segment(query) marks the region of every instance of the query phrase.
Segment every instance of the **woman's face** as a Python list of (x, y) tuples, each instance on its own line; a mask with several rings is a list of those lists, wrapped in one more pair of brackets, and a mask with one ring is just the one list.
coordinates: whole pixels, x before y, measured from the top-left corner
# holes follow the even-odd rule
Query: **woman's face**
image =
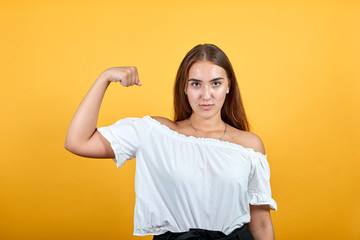
[(228, 78), (226, 72), (223, 68), (208, 61), (198, 61), (193, 64), (190, 68), (185, 91), (187, 94), (188, 100), (194, 113), (200, 116), (200, 117), (208, 119), (221, 114), (221, 109), (225, 100), (227, 91), (230, 87)]

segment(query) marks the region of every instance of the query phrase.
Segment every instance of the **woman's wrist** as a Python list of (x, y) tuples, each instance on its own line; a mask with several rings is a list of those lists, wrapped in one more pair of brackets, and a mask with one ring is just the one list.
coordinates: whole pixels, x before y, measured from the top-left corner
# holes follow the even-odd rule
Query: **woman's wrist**
[(107, 70), (106, 70), (102, 72), (99, 76), (96, 81), (97, 82), (104, 84), (109, 85), (111, 81), (110, 80)]

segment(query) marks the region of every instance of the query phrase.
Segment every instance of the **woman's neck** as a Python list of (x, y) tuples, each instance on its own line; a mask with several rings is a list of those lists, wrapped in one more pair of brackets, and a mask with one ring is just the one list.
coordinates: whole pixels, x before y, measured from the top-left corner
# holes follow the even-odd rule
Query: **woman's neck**
[(189, 118), (189, 121), (190, 119), (192, 125), (198, 130), (200, 130), (204, 132), (210, 131), (223, 130), (225, 125), (224, 121), (221, 118), (220, 114), (211, 118), (202, 118), (199, 116), (193, 113)]

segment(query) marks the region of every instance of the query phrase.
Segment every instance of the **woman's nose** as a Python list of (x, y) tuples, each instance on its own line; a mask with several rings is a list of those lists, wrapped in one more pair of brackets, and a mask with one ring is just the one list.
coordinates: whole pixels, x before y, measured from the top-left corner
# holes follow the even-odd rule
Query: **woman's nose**
[(203, 100), (209, 100), (211, 97), (211, 88), (207, 87), (204, 87), (203, 90), (203, 95), (202, 93), (203, 97), (202, 95)]

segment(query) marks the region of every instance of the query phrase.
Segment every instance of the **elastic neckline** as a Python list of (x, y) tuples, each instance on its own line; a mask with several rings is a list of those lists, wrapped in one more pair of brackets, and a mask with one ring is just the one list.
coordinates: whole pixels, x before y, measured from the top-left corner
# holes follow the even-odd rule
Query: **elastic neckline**
[(259, 152), (256, 151), (252, 148), (245, 147), (239, 144), (221, 140), (213, 138), (200, 137), (188, 136), (178, 132), (174, 130), (154, 119), (150, 116), (144, 116), (144, 118), (148, 119), (164, 130), (170, 134), (178, 137), (187, 140), (198, 143), (203, 142), (215, 144), (222, 144), (231, 147), (247, 151), (258, 156), (266, 158), (268, 154), (263, 154)]

